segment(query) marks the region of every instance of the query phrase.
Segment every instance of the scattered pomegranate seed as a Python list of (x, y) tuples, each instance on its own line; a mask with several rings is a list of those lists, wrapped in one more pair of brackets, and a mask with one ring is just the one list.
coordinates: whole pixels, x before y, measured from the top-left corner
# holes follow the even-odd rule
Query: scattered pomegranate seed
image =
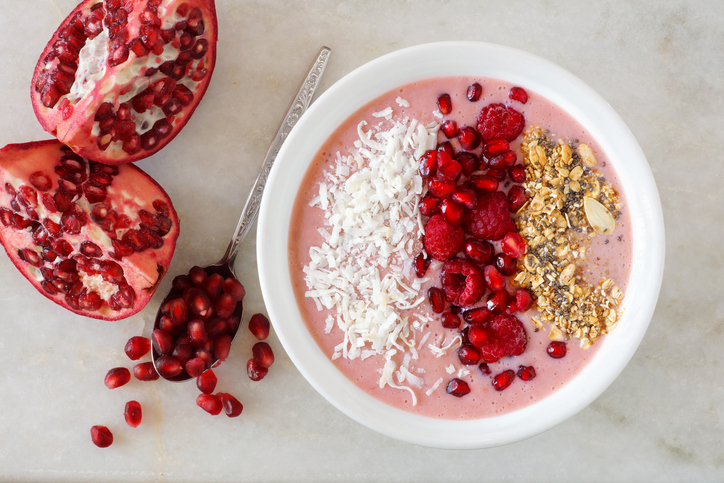
[(504, 139), (493, 139), (486, 142), (484, 146), (483, 153), (486, 157), (491, 158), (504, 153), (510, 150), (510, 145), (508, 141)]
[(209, 394), (199, 394), (196, 400), (196, 404), (205, 411), (212, 415), (218, 415), (222, 411), (223, 407), (222, 401), (217, 395)]
[(450, 139), (454, 138), (458, 136), (459, 130), (456, 121), (452, 120), (446, 120), (441, 124), (440, 130), (444, 133), (446, 137)]
[(422, 177), (427, 177), (432, 176), (436, 173), (437, 169), (437, 151), (433, 150), (427, 150), (422, 156), (419, 161), (419, 170)]
[(135, 428), (139, 426), (142, 420), (142, 408), (139, 402), (132, 400), (126, 403), (124, 410), (124, 416), (125, 420), (129, 426)]
[(220, 399), (222, 403), (223, 409), (228, 417), (238, 417), (242, 413), (243, 409), (243, 405), (233, 396), (227, 393), (217, 393), (217, 395)]
[(493, 264), (498, 271), (502, 274), (507, 276), (511, 276), (515, 274), (517, 270), (517, 260), (503, 253), (499, 253), (494, 256), (493, 260)]
[(519, 185), (515, 185), (510, 188), (508, 192), (509, 210), (512, 212), (517, 212), (527, 201), (527, 197), (524, 186)]
[(209, 369), (201, 375), (196, 378), (197, 386), (200, 391), (205, 394), (211, 394), (216, 387), (218, 380), (213, 370)]
[(521, 184), (526, 182), (527, 177), (525, 168), (522, 165), (518, 164), (509, 169), (508, 173), (512, 181), (516, 182)]
[(156, 371), (152, 362), (145, 362), (137, 364), (133, 367), (133, 372), (134, 376), (137, 380), (144, 381), (153, 381), (158, 380), (160, 376)]
[(479, 100), (482, 94), (483, 90), (482, 85), (476, 82), (469, 86), (466, 93), (467, 97), (471, 102), (475, 102)]
[[(458, 352), (458, 356), (461, 362), (465, 365), (476, 365), (480, 360), (481, 354), (477, 347), (471, 344), (464, 344), (459, 347)], [(468, 338), (470, 332), (468, 330)]]
[(413, 266), (416, 276), (420, 278), (424, 277), (429, 267), (431, 260), (424, 252), (420, 252), (415, 258)]
[(494, 314), (500, 314), (504, 312), (508, 299), (508, 293), (504, 290), (500, 290), (502, 291), (495, 292), (490, 295), (487, 300), (487, 308)]
[(428, 188), (430, 193), (435, 196), (439, 198), (445, 198), (454, 191), (455, 187), (455, 182), (446, 182), (436, 178), (428, 178)]
[(507, 287), (507, 282), (504, 276), (492, 265), (486, 265), (483, 270), (485, 281), (488, 287), (494, 292), (499, 292)]
[(471, 184), (476, 188), (483, 191), (494, 192), (498, 190), (499, 184), (499, 180), (498, 180), (492, 176), (488, 175), (474, 174), (470, 179)]
[(482, 142), (482, 138), (478, 132), (474, 127), (469, 126), (465, 126), (459, 129), (458, 140), (462, 148), (466, 150), (473, 150), (479, 147)]
[(516, 376), (514, 371), (509, 369), (498, 374), (493, 378), (492, 384), (496, 391), (502, 391), (511, 385), (514, 380)]
[(467, 322), (471, 324), (482, 324), (488, 321), (492, 317), (493, 313), (486, 307), (477, 307), (469, 310), (466, 310), (463, 314), (463, 319)]
[(130, 381), (131, 376), (130, 372), (127, 368), (123, 367), (118, 367), (110, 370), (105, 377), (104, 382), (108, 389), (114, 389), (122, 386), (126, 384)]
[[(486, 345), (490, 339), (488, 331), (483, 324), (475, 324), (468, 327), (467, 337), (469, 342), (475, 347), (479, 349)], [(480, 355), (478, 352), (478, 358)]]
[(441, 201), (440, 208), (440, 212), (445, 219), (454, 227), (461, 227), (465, 213), (465, 209), (462, 204), (457, 203), (451, 199), (446, 198)]
[(481, 169), (481, 158), (477, 154), (465, 151), (460, 151), (453, 157), (461, 166), (462, 172), (465, 176), (470, 177), (472, 173), (480, 169)]
[(511, 150), (507, 151), (490, 159), (489, 160), (489, 167), (492, 169), (507, 170), (515, 165), (517, 161), (517, 156), (515, 152)]
[(444, 328), (451, 329), (455, 329), (459, 328), (461, 323), (460, 316), (451, 312), (444, 312), (441, 317), (441, 324)]
[(447, 393), (457, 397), (461, 397), (469, 393), (470, 391), (469, 385), (464, 381), (458, 378), (453, 378), (448, 384), (446, 389)]
[(518, 367), (517, 376), (521, 379), (525, 381), (529, 381), (535, 378), (536, 374), (535, 370), (533, 366), (524, 366), (522, 365)]
[(567, 351), (567, 347), (565, 342), (561, 341), (552, 341), (548, 346), (546, 350), (549, 356), (557, 359), (562, 358), (566, 355)]
[(491, 370), (488, 364), (489, 363), (483, 362), (478, 366), (482, 374), (486, 375), (490, 375), (491, 374)]
[(485, 265), (491, 261), (494, 251), (494, 247), (488, 242), (475, 239), (469, 239), (465, 241), (464, 250), (466, 258), (481, 265)]
[(524, 104), (528, 101), (528, 95), (526, 91), (522, 88), (517, 86), (511, 88), (509, 92), (509, 98)]
[(148, 353), (151, 349), (151, 344), (150, 340), (144, 337), (138, 336), (134, 336), (129, 339), (124, 348), (124, 351), (128, 357), (132, 360), (137, 360)]
[(249, 378), (253, 381), (258, 381), (264, 378), (268, 374), (268, 369), (262, 366), (252, 357), (247, 363), (247, 374)]
[(454, 149), (450, 141), (445, 141), (437, 145), (436, 149), (438, 153), (444, 153), (451, 157), (453, 157), (455, 153), (454, 154)]
[(516, 296), (515, 294), (517, 309), (518, 311), (523, 312), (527, 310), (532, 306), (533, 300), (532, 296), (528, 290), (520, 288), (516, 290)]
[(438, 313), (442, 313), (445, 308), (445, 296), (444, 292), (441, 288), (437, 287), (430, 287), (428, 291), (428, 298), (432, 306), (433, 312)]
[(452, 102), (449, 94), (445, 93), (438, 97), (438, 106), (441, 113), (445, 115), (452, 113)]
[(503, 253), (513, 258), (518, 258), (524, 254), (526, 249), (525, 241), (518, 233), (514, 232), (506, 233), (501, 242), (501, 249)]
[(258, 340), (263, 340), (267, 338), (269, 334), (270, 330), (270, 323), (266, 316), (260, 313), (257, 313), (252, 316), (249, 322), (249, 329), (254, 335)]
[(206, 362), (202, 358), (198, 357), (193, 357), (188, 360), (183, 364), (184, 368), (190, 377), (199, 377), (204, 374), (204, 372), (206, 369)]
[(113, 436), (110, 430), (105, 426), (100, 425), (96, 425), (91, 427), (91, 439), (95, 445), (101, 448), (105, 448), (109, 446), (113, 443)]

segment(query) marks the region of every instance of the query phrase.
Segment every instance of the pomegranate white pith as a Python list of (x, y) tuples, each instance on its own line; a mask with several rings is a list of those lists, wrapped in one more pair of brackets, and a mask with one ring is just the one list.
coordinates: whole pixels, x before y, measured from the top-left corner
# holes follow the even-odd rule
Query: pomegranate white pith
[(50, 40), (39, 60), (32, 79), (31, 94), (34, 109), (42, 127), (83, 157), (108, 164), (132, 162), (149, 156), (162, 148), (181, 130), (197, 106), (209, 83), (215, 63), (217, 28), (214, 0), (85, 0), (66, 18)]
[(147, 304), (171, 261), (179, 231), (178, 217), (166, 193), (153, 179), (133, 165), (110, 166), (85, 160), (56, 140), (33, 143), (8, 145), (0, 151), (0, 240), (14, 264), (29, 281), (45, 296), (75, 313), (95, 318), (114, 320), (134, 315)]

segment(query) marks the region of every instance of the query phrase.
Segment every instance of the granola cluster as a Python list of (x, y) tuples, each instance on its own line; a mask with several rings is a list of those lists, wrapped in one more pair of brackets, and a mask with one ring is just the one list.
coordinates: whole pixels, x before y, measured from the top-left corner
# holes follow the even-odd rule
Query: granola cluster
[(549, 338), (558, 340), (578, 338), (583, 348), (589, 348), (599, 336), (613, 330), (618, 320), (617, 309), (624, 294), (609, 277), (594, 284), (585, 281), (581, 274), (588, 247), (593, 236), (611, 233), (615, 227), (615, 219), (619, 216), (618, 194), (596, 169), (596, 159), (589, 145), (561, 141), (555, 142), (537, 125), (526, 132), (521, 146), (527, 177), (525, 185), (529, 200), (518, 212), (516, 222), (518, 230), (527, 243), (527, 252), (519, 261), (519, 271), (513, 282), (530, 290), (536, 299), (539, 313), (533, 320), (538, 327), (550, 326)]

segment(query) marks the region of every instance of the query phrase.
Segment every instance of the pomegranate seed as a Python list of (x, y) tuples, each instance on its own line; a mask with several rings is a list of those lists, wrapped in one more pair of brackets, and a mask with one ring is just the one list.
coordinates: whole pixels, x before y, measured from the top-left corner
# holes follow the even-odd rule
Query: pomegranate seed
[(514, 166), (509, 169), (508, 173), (512, 181), (519, 183), (525, 183), (527, 177), (525, 168), (519, 164)]
[(151, 343), (149, 339), (144, 337), (138, 336), (134, 336), (129, 339), (124, 348), (124, 351), (128, 357), (132, 360), (137, 360), (148, 353), (151, 349)]
[(465, 212), (465, 210), (463, 206), (455, 202), (450, 199), (443, 199), (440, 206), (440, 212), (445, 219), (454, 227), (458, 227), (462, 225), (463, 220)]
[(156, 359), (156, 365), (158, 373), (165, 378), (171, 378), (177, 376), (183, 370), (182, 366), (178, 360), (172, 357), (166, 355), (162, 355)]
[(480, 364), (479, 367), (480, 370), (483, 375), (490, 375), (492, 371), (491, 370), (488, 364), (489, 363), (484, 362)]
[(519, 185), (514, 185), (508, 190), (509, 211), (513, 212), (517, 212), (527, 201), (526, 189)]
[(124, 413), (125, 420), (129, 426), (135, 428), (139, 426), (142, 420), (142, 408), (139, 402), (132, 400), (127, 402), (125, 406)]
[(252, 354), (255, 361), (261, 366), (268, 369), (274, 362), (274, 355), (272, 349), (267, 342), (257, 342), (252, 348)]
[(429, 267), (431, 260), (424, 252), (421, 252), (415, 257), (413, 265), (415, 273), (418, 278), (424, 277)]
[(428, 192), (422, 198), (419, 204), (419, 210), (422, 215), (431, 217), (439, 212), (440, 204), (440, 199), (433, 195), (432, 193)]
[(208, 338), (204, 322), (199, 319), (194, 319), (188, 323), (187, 328), (187, 332), (189, 339), (190, 344), (197, 347), (204, 346), (209, 339)]
[(203, 317), (207, 315), (212, 305), (211, 301), (208, 296), (203, 290), (196, 288), (191, 288), (184, 292), (183, 297), (190, 311), (199, 316)]
[(439, 179), (435, 178), (428, 178), (428, 189), (430, 193), (438, 198), (444, 198), (454, 191), (455, 187), (456, 187), (454, 182), (445, 182)]
[(153, 346), (157, 353), (162, 355), (166, 354), (170, 354), (173, 350), (174, 346), (172, 339), (170, 335), (167, 331), (159, 329), (155, 329), (152, 333)]
[(221, 400), (218, 396), (211, 394), (200, 394), (196, 400), (196, 404), (205, 411), (212, 415), (218, 415), (222, 411), (223, 407)]
[(227, 359), (230, 352), (230, 350), (232, 339), (230, 335), (226, 334), (221, 336), (214, 340), (214, 346), (213, 350), (214, 358), (218, 360), (223, 361)]
[(471, 324), (482, 324), (488, 321), (492, 317), (493, 313), (486, 307), (477, 307), (472, 309), (468, 310), (463, 313), (463, 319), (467, 322)]
[(218, 316), (224, 318), (231, 316), (235, 310), (237, 305), (237, 301), (234, 296), (228, 293), (222, 293), (218, 298), (215, 305), (215, 309)]
[(447, 154), (448, 156), (453, 157), (454, 157), (454, 150), (452, 144), (448, 141), (438, 144), (437, 149), (438, 153), (442, 152)]
[(444, 312), (441, 317), (441, 323), (444, 328), (451, 329), (458, 329), (461, 323), (460, 316), (451, 312)]
[(109, 429), (105, 426), (100, 425), (96, 425), (91, 428), (91, 439), (95, 445), (101, 448), (105, 448), (109, 446), (113, 443), (113, 436)]
[[(462, 344), (458, 350), (458, 356), (461, 362), (465, 365), (473, 365), (477, 364), (480, 360), (481, 354), (477, 347), (471, 344)], [(468, 334), (469, 337), (469, 331)]]
[(237, 417), (241, 414), (243, 410), (243, 406), (236, 398), (231, 395), (227, 393), (217, 393), (217, 395), (220, 399), (222, 403), (223, 409), (228, 417)]
[(479, 147), (482, 141), (482, 137), (481, 136), (476, 129), (470, 126), (465, 126), (459, 129), (458, 140), (462, 148), (466, 150), (473, 150)]
[(494, 157), (489, 160), (489, 167), (492, 169), (506, 170), (514, 166), (517, 161), (517, 156), (515, 152), (510, 150)]
[(504, 313), (508, 315), (512, 315), (516, 313), (518, 309), (517, 301), (515, 296), (509, 296), (505, 306)]
[(493, 378), (492, 384), (496, 391), (502, 391), (506, 389), (514, 381), (515, 377), (515, 372), (509, 369), (498, 374)]
[(426, 177), (431, 176), (435, 174), (437, 169), (437, 151), (433, 150), (427, 150), (422, 156), (419, 161), (419, 169), (421, 176)]
[(449, 94), (445, 93), (438, 97), (438, 106), (441, 113), (445, 115), (452, 113), (452, 102)]
[(437, 287), (430, 287), (428, 290), (428, 298), (432, 306), (433, 312), (438, 313), (442, 313), (445, 308), (445, 296), (444, 292), (441, 288)]
[(483, 270), (485, 281), (488, 287), (494, 292), (499, 292), (506, 288), (507, 282), (504, 276), (492, 265), (486, 265)]
[(473, 175), (470, 179), (471, 184), (477, 189), (483, 191), (493, 192), (498, 190), (499, 185), (499, 181), (493, 177), (488, 175), (479, 175)]
[(130, 371), (126, 368), (122, 367), (118, 367), (110, 370), (105, 377), (104, 382), (108, 389), (114, 389), (122, 386), (126, 384), (130, 381), (131, 376)]
[(515, 295), (517, 308), (518, 311), (523, 312), (529, 309), (532, 305), (533, 301), (532, 296), (527, 289), (518, 288)]
[(152, 362), (145, 362), (137, 364), (133, 367), (133, 373), (135, 378), (140, 381), (154, 381), (159, 379), (159, 375), (154, 366)]
[(192, 287), (191, 279), (186, 275), (180, 275), (175, 277), (172, 283), (172, 287), (175, 291), (183, 293), (186, 290)]
[(480, 265), (484, 265), (490, 262), (493, 256), (494, 248), (492, 244), (488, 242), (475, 239), (469, 239), (465, 241), (464, 250), (466, 258)]
[(552, 341), (548, 346), (546, 350), (549, 356), (557, 359), (562, 358), (566, 355), (567, 351), (567, 347), (565, 342), (561, 341)]
[(436, 175), (438, 179), (444, 182), (454, 184), (461, 174), (462, 167), (453, 157), (444, 152), (437, 153), (438, 165)]
[(517, 261), (513, 258), (503, 253), (499, 253), (494, 256), (493, 263), (496, 269), (502, 274), (507, 276), (511, 276), (516, 273), (517, 267)]
[(206, 364), (204, 360), (198, 357), (194, 357), (189, 359), (185, 362), (184, 367), (187, 373), (191, 377), (199, 377), (203, 374), (206, 369)]
[(510, 150), (510, 146), (508, 141), (504, 139), (494, 139), (485, 143), (483, 153), (486, 157), (491, 158), (504, 153)]
[(252, 357), (247, 363), (247, 374), (249, 378), (253, 381), (258, 381), (264, 378), (268, 374), (268, 369), (262, 366)]
[(511, 88), (509, 92), (509, 98), (524, 104), (528, 101), (528, 95), (526, 91), (522, 88), (517, 86)]
[(447, 120), (442, 123), (440, 129), (445, 135), (448, 139), (455, 138), (458, 134), (459, 130), (456, 121), (452, 120)]
[(189, 271), (188, 275), (189, 279), (194, 287), (201, 287), (203, 283), (207, 276), (206, 272), (203, 268), (198, 266), (193, 266)]
[(508, 299), (508, 293), (504, 290), (500, 290), (502, 291), (495, 292), (490, 295), (487, 300), (487, 308), (494, 314), (500, 314), (504, 312)]
[(269, 334), (270, 330), (270, 323), (266, 316), (260, 313), (257, 313), (252, 316), (249, 322), (249, 329), (254, 335), (258, 340), (263, 340), (267, 338)]
[(471, 102), (475, 102), (479, 100), (482, 94), (483, 90), (482, 85), (476, 82), (469, 86), (466, 93), (467, 97)]
[(209, 394), (213, 393), (218, 381), (217, 377), (213, 371), (210, 369), (197, 377), (197, 387), (201, 392), (205, 394)]
[(223, 283), (222, 288), (224, 292), (230, 294), (237, 302), (243, 300), (246, 294), (244, 286), (237, 279), (229, 277), (230, 278), (225, 279)]
[(481, 164), (481, 160), (479, 156), (474, 153), (469, 152), (465, 151), (461, 151), (456, 154), (454, 158), (461, 166), (463, 174), (468, 177), (472, 175), (472, 173), (480, 169)]
[(178, 298), (170, 301), (168, 308), (168, 314), (172, 321), (176, 325), (180, 325), (187, 321), (188, 313), (188, 309), (186, 304), (183, 298)]
[(455, 378), (448, 382), (447, 389), (446, 388), (447, 393), (457, 397), (461, 397), (469, 393), (470, 391), (469, 385), (464, 381), (457, 378)]
[(522, 365), (518, 367), (517, 376), (521, 379), (525, 381), (529, 381), (536, 377), (536, 373), (534, 367), (530, 366), (522, 366)]
[[(483, 324), (475, 324), (468, 327), (467, 338), (471, 345), (477, 348), (481, 348), (487, 344), (489, 340), (490, 336), (487, 330)], [(480, 356), (479, 352), (477, 356)]]
[(214, 340), (221, 336), (225, 334), (228, 326), (226, 320), (228, 319), (213, 318), (211, 322), (207, 324), (207, 335), (210, 340)]
[(216, 301), (222, 292), (222, 285), (224, 281), (223, 277), (219, 273), (214, 273), (210, 275), (202, 282), (201, 287), (207, 294), (212, 301)]
[(477, 207), (478, 199), (477, 194), (471, 189), (463, 187), (459, 187), (451, 194), (451, 198), (453, 201), (462, 205), (469, 209), (474, 209)]
[(505, 254), (512, 258), (518, 258), (524, 254), (526, 250), (525, 242), (521, 236), (517, 233), (513, 232), (508, 232), (510, 233), (506, 233), (501, 242), (501, 248), (504, 254)]

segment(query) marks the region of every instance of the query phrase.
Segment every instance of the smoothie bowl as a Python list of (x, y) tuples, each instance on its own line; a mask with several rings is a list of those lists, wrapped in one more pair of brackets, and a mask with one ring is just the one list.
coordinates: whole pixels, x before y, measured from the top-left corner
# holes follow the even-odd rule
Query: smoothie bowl
[(449, 42), (417, 46), (388, 54), (355, 70), (327, 90), (302, 117), (286, 141), (272, 169), (262, 201), (258, 229), (258, 262), (262, 292), (274, 328), (287, 353), (305, 378), (336, 408), (375, 431), (412, 443), (443, 448), (478, 448), (510, 443), (547, 430), (586, 407), (610, 385), (632, 357), (649, 325), (663, 276), (664, 240), (663, 219), (656, 186), (642, 151), (622, 120), (596, 93), (565, 70), (529, 54), (487, 43)]

